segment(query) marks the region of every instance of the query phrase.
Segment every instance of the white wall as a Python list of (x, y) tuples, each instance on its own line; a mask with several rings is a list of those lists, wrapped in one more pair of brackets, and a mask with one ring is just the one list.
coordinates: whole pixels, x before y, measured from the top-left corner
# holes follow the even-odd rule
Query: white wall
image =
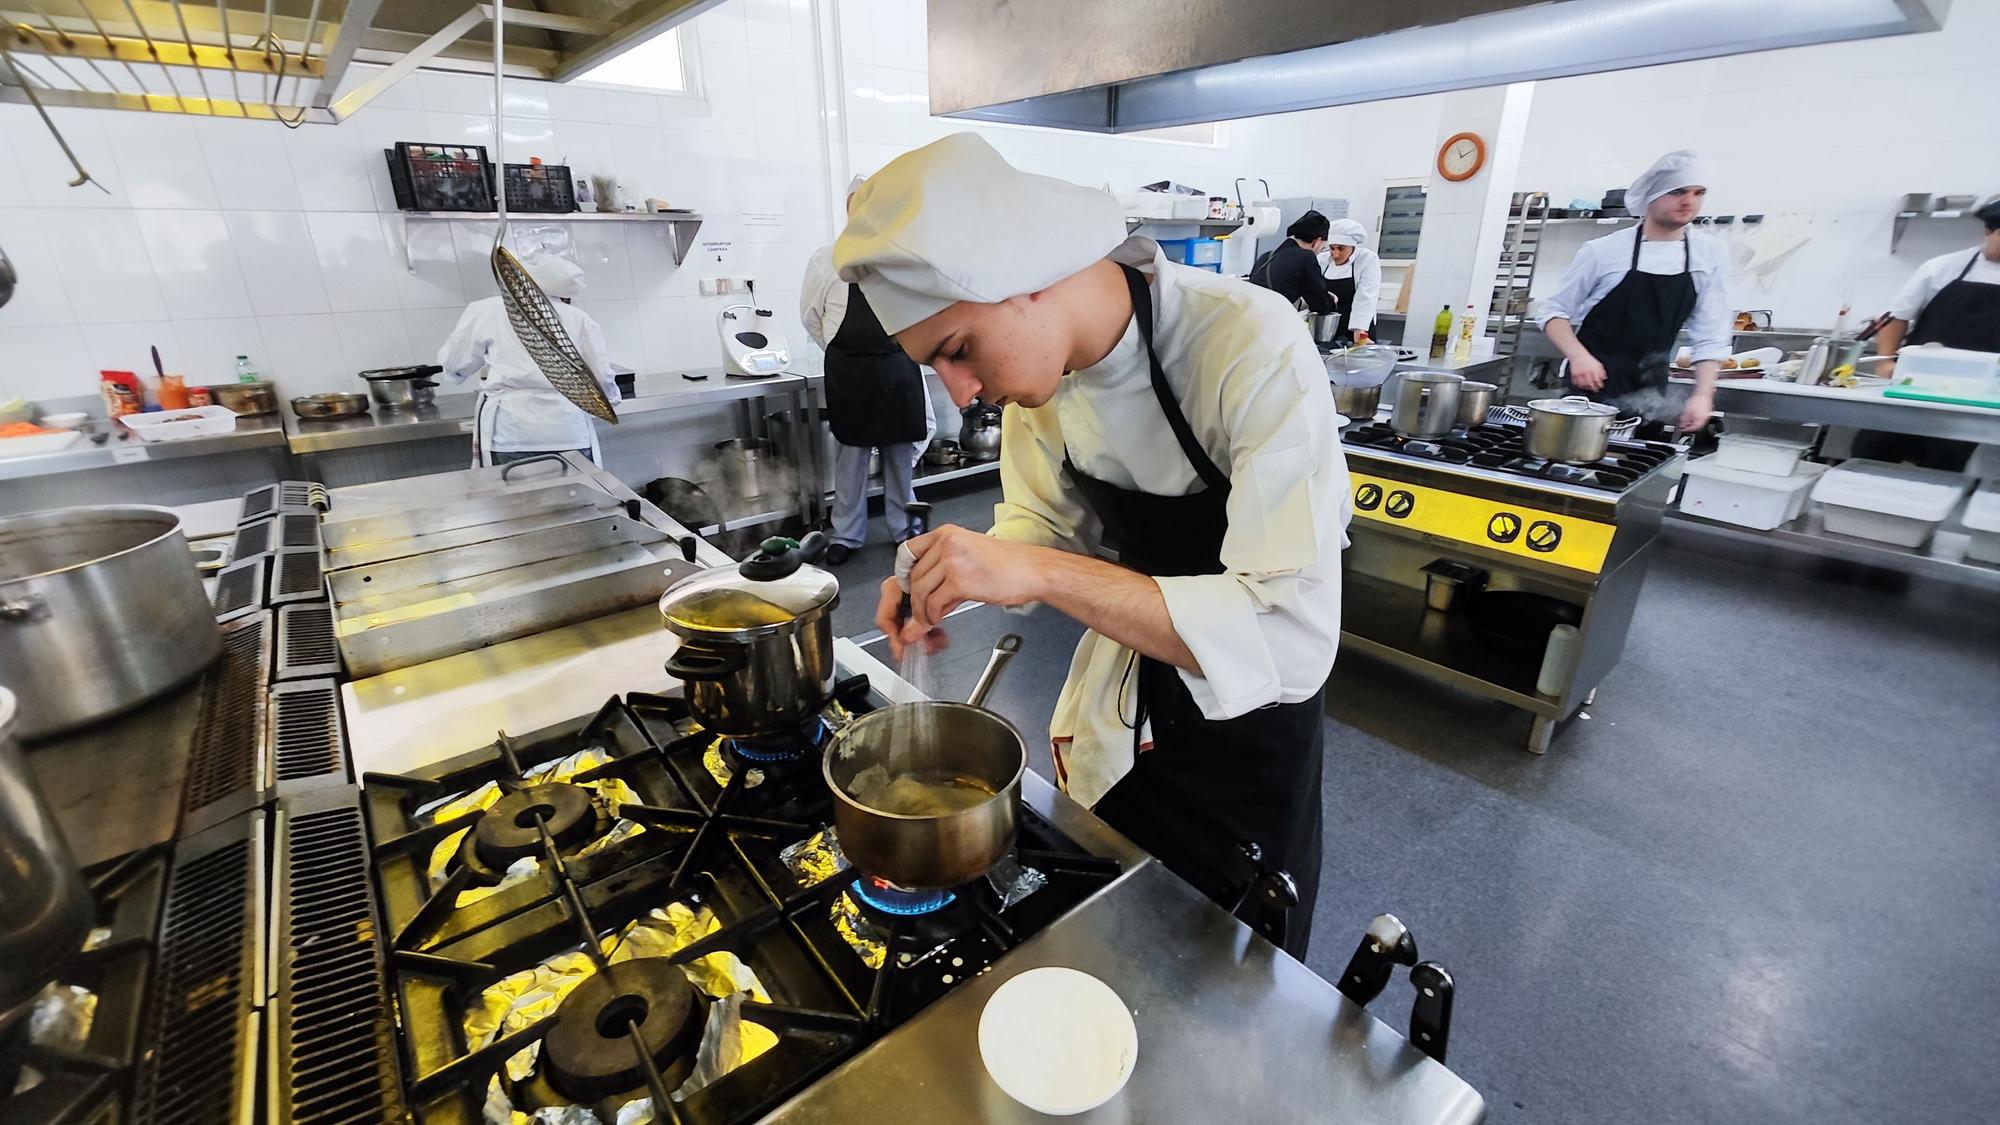
[[(1739, 276), (1732, 292), (1736, 308), (1774, 308), (1778, 324), (1828, 327), (1845, 292), (1854, 296), (1856, 318), (1878, 314), (1915, 267), (1930, 256), (1977, 242), (1978, 224), (1915, 223), (1897, 251), (1890, 252), (1891, 219), (1904, 192), (1988, 194), (2000, 188), (2000, 68), (1993, 51), (2000, 38), (2000, 4), (1959, 0), (1941, 33), (1779, 51), (1538, 83), (1517, 190), (1548, 190), (1559, 205), (1579, 196), (1595, 202), (1607, 188), (1624, 186), (1659, 154), (1682, 147), (1698, 150), (1720, 166), (1706, 208), (1713, 214), (1796, 213), (1809, 224), (1814, 238), (1764, 280)], [(1535, 289), (1546, 293), (1579, 242), (1600, 232), (1572, 225), (1551, 229)]]
[[(0, 399), (89, 393), (101, 367), (151, 372), (147, 346), (158, 344), (168, 369), (207, 383), (230, 378), (235, 354), (245, 353), (288, 394), (361, 388), (354, 371), (431, 359), (466, 301), (496, 292), (485, 259), (493, 234), (491, 223), (407, 223), (397, 214), (381, 150), (397, 140), (491, 143), (491, 79), (419, 72), (345, 123), (288, 130), (277, 124), (94, 110), (54, 110), (63, 133), (111, 194), (66, 186), (68, 167), (29, 106), (0, 104), (0, 241), (22, 277), (17, 295), (0, 312)], [(720, 229), (741, 209), (782, 210), (788, 225), (778, 241), (740, 246), (726, 268), (691, 257), (675, 269), (660, 225), (570, 223), (589, 289), (581, 302), (603, 323), (613, 358), (649, 371), (720, 363), (712, 317), (727, 299), (699, 297), (696, 282), (704, 272), (749, 273), (762, 279), (757, 294), (793, 323), (802, 264), (828, 230), (818, 132), (810, 0), (739, 0), (698, 17), (692, 24), (706, 96), (696, 99), (518, 81), (509, 85), (506, 159), (566, 162), (579, 172), (615, 170), (633, 192), (699, 209)]]

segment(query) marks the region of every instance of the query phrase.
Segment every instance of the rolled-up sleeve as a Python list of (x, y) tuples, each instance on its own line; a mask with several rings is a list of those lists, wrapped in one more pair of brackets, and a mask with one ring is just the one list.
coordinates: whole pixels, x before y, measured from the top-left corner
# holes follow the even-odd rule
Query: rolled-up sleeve
[(1728, 359), (1733, 351), (1734, 312), (1729, 294), (1729, 281), (1726, 249), (1709, 239), (1711, 265), (1699, 283), (1695, 308), (1687, 324), (1693, 361), (1697, 362)]
[(1065, 455), (1053, 404), (1033, 409), (1012, 405), (1003, 408), (1000, 471), (1003, 499), (995, 505), (995, 520), (988, 534), (999, 539), (1078, 552), (1088, 551), (1088, 542), (1096, 537), (1096, 523), (1061, 473)]
[(1233, 371), (1224, 388), (1225, 432), (1231, 434), (1229, 524), (1222, 546), (1223, 574), (1156, 578), (1177, 634), (1194, 655), (1203, 673), (1180, 672), (1204, 717), (1225, 720), (1269, 704), (1309, 699), (1326, 680), (1338, 643), (1340, 611), (1340, 555), (1351, 510), (1346, 468), (1333, 421), (1335, 414), (1319, 358), (1287, 352), (1274, 372)]
[(1538, 324), (1545, 326), (1551, 320), (1560, 318), (1570, 321), (1573, 326), (1581, 320), (1600, 272), (1594, 243), (1586, 243), (1577, 253), (1563, 272), (1554, 291), (1543, 298), (1535, 315)]

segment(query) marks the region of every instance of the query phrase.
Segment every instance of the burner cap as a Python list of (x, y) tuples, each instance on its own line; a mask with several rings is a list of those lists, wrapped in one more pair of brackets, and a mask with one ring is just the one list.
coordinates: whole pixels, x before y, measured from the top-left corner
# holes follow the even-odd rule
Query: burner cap
[(759, 765), (797, 760), (821, 748), (830, 736), (830, 729), (822, 718), (814, 716), (795, 730), (784, 730), (759, 736), (725, 739), (723, 745), (726, 752), (746, 762)]
[(588, 842), (599, 834), (598, 815), (589, 789), (572, 784), (554, 783), (528, 786), (502, 796), (482, 816), (469, 834), (461, 854), (467, 866), (476, 874), (496, 880), (519, 858), (541, 854), (541, 841), (534, 821), (538, 812), (560, 850), (568, 851)]
[(852, 884), (851, 892), (861, 906), (884, 914), (907, 917), (927, 914), (941, 909), (956, 899), (954, 892), (947, 890), (906, 890), (879, 878), (863, 875)]
[(592, 1101), (644, 1085), (647, 1078), (632, 1049), (629, 1030), (634, 1023), (652, 1059), (663, 1074), (690, 1058), (698, 1046), (706, 1008), (684, 971), (663, 957), (649, 957), (618, 963), (582, 982), (565, 997), (556, 1011), (555, 1024), (542, 1042), (549, 1083), (559, 1092), (581, 1101)]

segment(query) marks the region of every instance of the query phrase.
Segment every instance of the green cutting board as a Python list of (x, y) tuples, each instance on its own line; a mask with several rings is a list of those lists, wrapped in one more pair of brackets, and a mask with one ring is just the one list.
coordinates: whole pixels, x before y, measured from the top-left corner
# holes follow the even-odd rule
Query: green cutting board
[(1953, 394), (1903, 386), (1891, 386), (1883, 391), (1885, 397), (1890, 398), (1917, 400), (1989, 408), (2000, 408), (2000, 397), (1987, 397)]

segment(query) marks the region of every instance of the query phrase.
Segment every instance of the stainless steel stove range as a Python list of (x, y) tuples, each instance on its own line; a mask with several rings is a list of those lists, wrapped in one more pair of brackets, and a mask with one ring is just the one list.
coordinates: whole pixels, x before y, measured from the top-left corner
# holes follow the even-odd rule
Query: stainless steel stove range
[(1404, 439), (1380, 421), (1349, 426), (1341, 435), (1351, 477), (1354, 512), (1343, 576), (1343, 644), (1473, 693), (1508, 703), (1533, 715), (1527, 749), (1545, 752), (1558, 722), (1570, 716), (1592, 693), (1619, 657), (1682, 454), (1676, 446), (1655, 442), (1612, 442), (1605, 459), (1583, 466), (1529, 458), (1519, 424), (1484, 424), (1430, 440)]

